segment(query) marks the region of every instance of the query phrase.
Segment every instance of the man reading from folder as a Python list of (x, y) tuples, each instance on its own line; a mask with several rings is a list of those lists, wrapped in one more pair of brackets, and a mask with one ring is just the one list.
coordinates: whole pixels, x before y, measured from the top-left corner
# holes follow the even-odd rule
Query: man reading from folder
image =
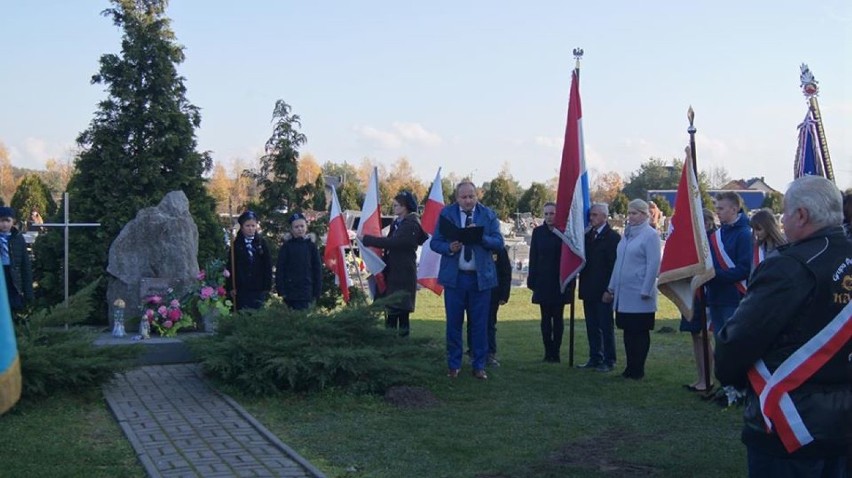
[(463, 352), (462, 331), (465, 313), (471, 325), (473, 358), (472, 363), (474, 377), (484, 380), (488, 378), (485, 369), (488, 351), (487, 336), (487, 327), (492, 289), (497, 286), (496, 268), (491, 253), (505, 247), (496, 214), (490, 209), (478, 203), (476, 187), (472, 182), (465, 180), (458, 184), (455, 190), (455, 203), (444, 207), (440, 214), (439, 225), (430, 243), (430, 248), (442, 256), (439, 270), (438, 281), (445, 288), (444, 295), (447, 322), (446, 329), (448, 376), (452, 378), (457, 377), (461, 368)]

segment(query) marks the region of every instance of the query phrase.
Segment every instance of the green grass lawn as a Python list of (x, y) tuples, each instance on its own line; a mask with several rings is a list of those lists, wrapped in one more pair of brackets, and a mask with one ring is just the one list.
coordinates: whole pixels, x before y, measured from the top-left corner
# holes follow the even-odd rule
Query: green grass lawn
[[(622, 380), (623, 352), (620, 333), (616, 336), (620, 368), (610, 374), (569, 368), (567, 364), (567, 324), (561, 364), (543, 364), (537, 306), (531, 305), (528, 289), (515, 288), (509, 304), (501, 309), (498, 325), (498, 353), (503, 367), (490, 370), (487, 383), (471, 378), (468, 363), (457, 381), (446, 378), (443, 356), (444, 318), (442, 300), (427, 291), (420, 292), (411, 334), (433, 338), (437, 343), (435, 377), (428, 387), (441, 403), (425, 409), (400, 409), (377, 397), (355, 397), (333, 392), (308, 397), (294, 396), (260, 399), (237, 397), (240, 402), (281, 438), (332, 477), (478, 477), (482, 478), (604, 476), (744, 476), (746, 451), (739, 441), (740, 409), (723, 410), (681, 387), (695, 378), (689, 333), (654, 333), (644, 381)], [(666, 326), (678, 330), (678, 314), (669, 301), (662, 300), (656, 329)], [(585, 362), (588, 350), (583, 320), (577, 320), (575, 363)], [(583, 317), (578, 301), (577, 317)]]
[(107, 408), (100, 391), (96, 390), (81, 396), (61, 394), (43, 400), (21, 403), (10, 412), (0, 417), (0, 477), (52, 478), (57, 477), (146, 477), (144, 470), (137, 461), (134, 451)]

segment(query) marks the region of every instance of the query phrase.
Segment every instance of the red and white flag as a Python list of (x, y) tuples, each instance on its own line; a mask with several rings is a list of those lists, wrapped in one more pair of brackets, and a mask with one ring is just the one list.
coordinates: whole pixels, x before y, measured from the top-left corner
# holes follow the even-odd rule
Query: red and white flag
[(430, 190), (421, 220), (422, 229), (430, 236), (422, 246), (421, 250), (417, 273), (418, 283), (438, 295), (442, 294), (443, 288), (438, 282), (437, 278), (440, 266), (441, 255), (430, 248), (431, 239), (436, 227), (440, 213), (444, 206), (441, 178), (441, 169), (439, 168)]
[(340, 288), (345, 302), (349, 302), (350, 297), (349, 293), (347, 268), (345, 258), (345, 249), (350, 245), (348, 233), (341, 211), (336, 190), (332, 184), (332, 201), (328, 232), (324, 254), (324, 265), (335, 274), (337, 284)]
[(554, 232), (562, 238), (563, 244), (560, 259), (560, 283), (563, 291), (578, 274), (585, 264), (585, 240), (584, 235), (587, 224), (590, 205), (588, 178), (585, 161), (582, 125), (582, 115), (579, 88), (579, 67), (573, 70), (563, 151), (557, 193), (556, 216), (554, 220)]
[(675, 208), (671, 220), (671, 231), (667, 238), (661, 262), (658, 284), (658, 289), (676, 305), (683, 316), (688, 320), (692, 320), (694, 309), (694, 296), (697, 289), (715, 276), (714, 268), (707, 236), (704, 225), (703, 210), (698, 182), (694, 170), (694, 160), (688, 147), (683, 169), (675, 200)]
[(374, 167), (369, 180), (356, 233), (356, 239), (358, 244), (360, 256), (368, 272), (372, 275), (370, 279), (370, 292), (374, 299), (378, 293), (384, 293), (386, 289), (385, 279), (382, 273), (386, 265), (382, 258), (382, 250), (378, 248), (369, 248), (364, 246), (361, 240), (364, 235), (382, 236), (381, 212), (379, 208), (379, 193), (377, 168)]

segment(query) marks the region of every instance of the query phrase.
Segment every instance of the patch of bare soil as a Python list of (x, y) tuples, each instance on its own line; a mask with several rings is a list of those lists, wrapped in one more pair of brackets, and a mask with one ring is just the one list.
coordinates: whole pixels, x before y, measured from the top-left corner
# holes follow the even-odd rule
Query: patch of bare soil
[[(609, 429), (597, 435), (581, 441), (569, 443), (563, 446), (543, 461), (532, 464), (518, 476), (541, 477), (562, 477), (571, 476), (571, 470), (584, 469), (615, 478), (640, 477), (650, 477), (658, 474), (660, 470), (650, 465), (625, 461), (619, 456), (618, 449), (626, 447), (630, 447), (649, 438), (625, 432), (621, 430)], [(505, 474), (480, 474), (475, 478), (519, 478)]]
[(440, 404), (440, 400), (433, 395), (431, 391), (423, 387), (403, 386), (396, 386), (388, 389), (384, 396), (385, 401), (399, 408), (406, 409), (418, 409), (432, 407)]

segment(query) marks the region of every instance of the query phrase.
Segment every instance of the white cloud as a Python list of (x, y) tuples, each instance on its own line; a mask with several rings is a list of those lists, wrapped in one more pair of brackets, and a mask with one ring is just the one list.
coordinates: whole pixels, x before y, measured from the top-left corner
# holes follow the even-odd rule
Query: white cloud
[(22, 142), (11, 142), (7, 147), (12, 165), (16, 167), (39, 170), (43, 170), (48, 159), (66, 159), (74, 154), (75, 144), (55, 142), (51, 142), (42, 138), (34, 137), (25, 137)]
[(420, 123), (410, 123), (394, 122), (393, 127), (400, 136), (405, 140), (411, 143), (419, 144), (427, 146), (435, 146), (439, 145), (443, 142), (441, 137), (435, 133), (428, 131)]
[(373, 143), (383, 149), (398, 149), (404, 146), (425, 146), (434, 147), (442, 144), (443, 140), (439, 135), (426, 129), (422, 124), (418, 123), (394, 122), (391, 126), (391, 130), (382, 130), (369, 125), (358, 125), (353, 128), (356, 133), (363, 139)]

